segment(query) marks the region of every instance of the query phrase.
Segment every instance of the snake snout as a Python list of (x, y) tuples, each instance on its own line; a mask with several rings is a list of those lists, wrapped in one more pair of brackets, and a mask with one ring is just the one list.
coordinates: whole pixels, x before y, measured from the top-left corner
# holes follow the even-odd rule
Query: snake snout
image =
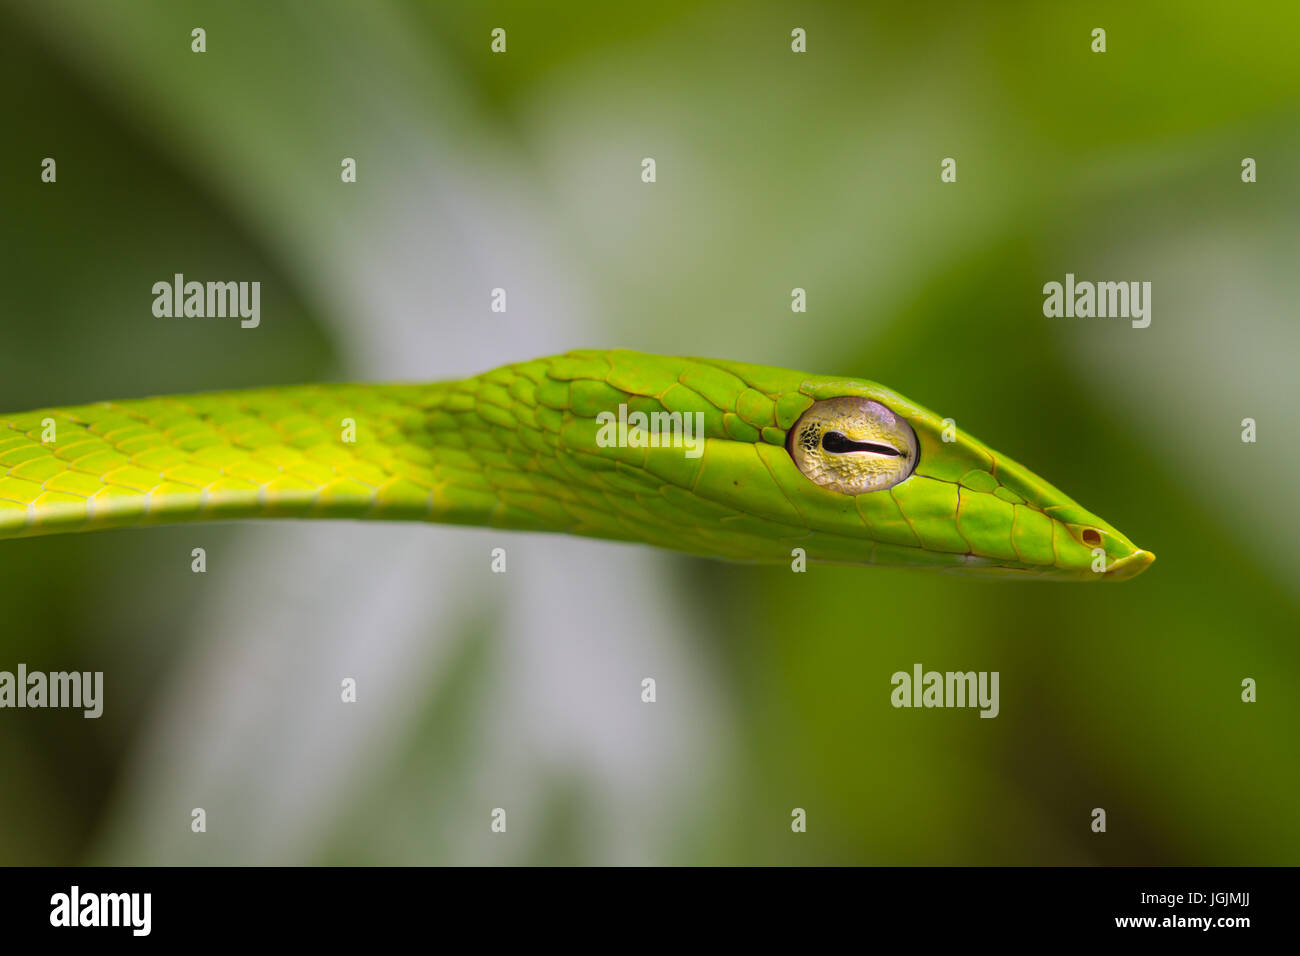
[(1155, 561), (1154, 553), (1141, 549), (1135, 549), (1132, 553), (1112, 563), (1103, 576), (1108, 580), (1126, 580), (1138, 575)]
[(1104, 554), (1104, 566), (1093, 563), (1090, 568), (1107, 580), (1126, 580), (1139, 574), (1154, 562), (1155, 556), (1152, 552), (1139, 548), (1122, 534), (1102, 523), (1071, 526), (1070, 531), (1077, 541), (1094, 554), (1099, 548)]

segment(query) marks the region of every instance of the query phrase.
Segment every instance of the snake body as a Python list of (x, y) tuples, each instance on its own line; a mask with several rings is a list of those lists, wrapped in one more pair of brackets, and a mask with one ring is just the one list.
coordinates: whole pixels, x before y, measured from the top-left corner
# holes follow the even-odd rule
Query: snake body
[[(190, 521), (262, 518), (337, 518), (421, 521), (555, 532), (637, 542), (733, 561), (786, 562), (801, 548), (808, 561), (1028, 574), (1046, 577), (1117, 580), (1139, 574), (1154, 557), (1033, 473), (887, 388), (861, 379), (823, 376), (729, 361), (587, 350), (514, 364), (464, 380), (429, 384), (318, 384), (127, 400), (0, 415), (0, 538)], [(797, 421), (817, 403), (848, 397), (880, 404), (913, 430), (916, 448), (913, 472), (890, 487), (854, 495), (815, 483), (796, 465), (788, 439)], [(629, 412), (690, 414), (703, 423), (704, 441), (696, 457), (679, 445), (601, 444), (601, 414)], [(877, 445), (842, 440), (840, 451), (879, 450)]]

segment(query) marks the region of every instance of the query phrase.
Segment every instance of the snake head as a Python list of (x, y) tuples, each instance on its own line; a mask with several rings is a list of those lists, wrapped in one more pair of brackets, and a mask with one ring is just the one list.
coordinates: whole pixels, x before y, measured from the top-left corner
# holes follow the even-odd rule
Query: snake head
[(806, 481), (801, 496), (808, 500), (836, 494), (851, 499), (866, 534), (894, 558), (899, 548), (919, 549), (918, 563), (932, 563), (970, 570), (1084, 580), (1123, 580), (1137, 575), (1154, 561), (1154, 555), (1134, 545), (1125, 535), (1025, 467), (961, 431), (952, 419), (944, 419), (876, 383), (858, 380), (805, 379), (800, 390), (811, 402), (786, 435), (790, 462)]
[[(578, 457), (562, 474), (592, 490), (586, 504), (572, 504), (579, 520), (562, 527), (577, 533), (631, 540), (737, 561), (790, 562), (793, 550), (802, 548), (808, 560), (842, 564), (900, 566), (1078, 580), (1123, 580), (1150, 566), (1154, 556), (1032, 472), (927, 409), (874, 382), (711, 359), (663, 357), (619, 350), (576, 352), (547, 364), (537, 394), (556, 418), (560, 445)], [(652, 439), (668, 426), (699, 422), (686, 442), (622, 439), (613, 421), (625, 413), (649, 425)]]

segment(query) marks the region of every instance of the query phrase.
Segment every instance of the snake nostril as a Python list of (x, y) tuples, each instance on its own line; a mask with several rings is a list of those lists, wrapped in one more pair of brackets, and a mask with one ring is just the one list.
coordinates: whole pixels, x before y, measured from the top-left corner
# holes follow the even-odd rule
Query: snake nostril
[(1101, 545), (1102, 541), (1101, 533), (1096, 529), (1089, 528), (1084, 530), (1081, 536), (1084, 543), (1091, 547), (1096, 547)]

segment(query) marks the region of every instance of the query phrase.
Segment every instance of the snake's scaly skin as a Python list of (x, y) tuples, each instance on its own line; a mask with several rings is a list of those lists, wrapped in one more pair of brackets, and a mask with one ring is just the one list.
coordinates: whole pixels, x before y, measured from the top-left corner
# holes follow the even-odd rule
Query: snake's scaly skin
[[(504, 367), (464, 381), (423, 385), (307, 385), (100, 403), (0, 416), (0, 538), (194, 520), (284, 517), (412, 520), (547, 531), (632, 541), (731, 560), (788, 563), (793, 548), (804, 548), (810, 561), (1018, 571), (1057, 577), (1124, 579), (1140, 571), (1152, 560), (1119, 532), (1022, 467), (966, 435), (945, 443), (941, 418), (877, 384), (723, 361), (676, 358), (622, 351), (580, 351)], [(917, 434), (921, 454), (915, 474), (891, 488), (854, 497), (817, 486), (799, 473), (785, 448), (786, 431), (814, 401), (844, 395), (872, 397), (908, 420)], [(598, 447), (596, 415), (624, 404), (632, 411), (703, 412), (707, 442), (702, 457), (688, 458), (680, 448)], [(1096, 574), (1093, 547), (1100, 540), (1109, 570)]]

